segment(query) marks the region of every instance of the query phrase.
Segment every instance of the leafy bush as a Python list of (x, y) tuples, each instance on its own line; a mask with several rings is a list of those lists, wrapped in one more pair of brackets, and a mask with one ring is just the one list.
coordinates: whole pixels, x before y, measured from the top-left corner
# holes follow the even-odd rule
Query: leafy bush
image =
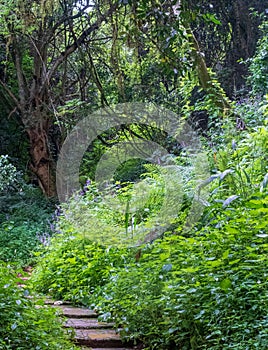
[(54, 208), (53, 203), (48, 202), (42, 195), (39, 190), (29, 185), (22, 183), (18, 189), (0, 194), (0, 259), (7, 262), (11, 262), (21, 266), (33, 263), (34, 259), (34, 252), (40, 250), (42, 243), (46, 243), (52, 233), (53, 228), (50, 222), (52, 219), (52, 213)]
[(9, 186), (16, 181), (17, 171), (15, 167), (9, 162), (8, 157), (7, 155), (0, 155), (0, 192), (1, 192), (7, 189), (8, 187)]
[(205, 227), (193, 237), (187, 238), (170, 234), (163, 241), (155, 242), (151, 247), (144, 250), (138, 263), (127, 266), (114, 275), (104, 289), (98, 305), (106, 317), (109, 316), (119, 326), (123, 328), (122, 334), (128, 338), (142, 339), (149, 349), (173, 349), (178, 347), (182, 349), (266, 349), (268, 345), (267, 320), (268, 307), (267, 288), (267, 235), (266, 231), (268, 218), (267, 195), (256, 193), (252, 199), (244, 203), (245, 209), (229, 208), (219, 213), (214, 223), (217, 228)]
[(225, 195), (239, 195), (245, 198), (254, 193), (265, 175), (268, 171), (268, 161), (266, 155), (268, 148), (268, 128), (263, 126), (258, 128), (255, 132), (244, 134), (244, 137), (240, 139), (234, 140), (223, 149), (218, 151), (215, 157), (217, 169), (221, 172), (225, 172), (225, 176), (224, 185)]
[(57, 317), (55, 309), (44, 306), (42, 302), (36, 302), (33, 300), (25, 297), (27, 290), (20, 289), (17, 284), (21, 282), (16, 276), (13, 270), (2, 263), (0, 267), (0, 349), (7, 350), (23, 350), (52, 349), (56, 350), (60, 349), (65, 350), (77, 349), (70, 343), (70, 336), (63, 329), (61, 320)]
[[(187, 219), (183, 213), (190, 208), (194, 197), (196, 184), (201, 176), (198, 171), (202, 173), (199, 169), (195, 172), (194, 166), (202, 169), (202, 165), (197, 162), (201, 159), (196, 159), (193, 167), (189, 162), (189, 156), (183, 155), (176, 160), (177, 164), (164, 167), (153, 164), (143, 164), (147, 172), (142, 174), (140, 181), (133, 183), (123, 183), (117, 182), (110, 185), (105, 184), (102, 188), (89, 181), (81, 192), (75, 195), (65, 204), (61, 206), (62, 214), (58, 219), (56, 228), (58, 232), (76, 234), (81, 235), (106, 246), (112, 245), (121, 246), (131, 246), (155, 239), (163, 234), (163, 227), (169, 227), (174, 225), (178, 218), (182, 227)], [(182, 213), (178, 212), (182, 209)]]
[(264, 102), (262, 98), (258, 98), (255, 96), (253, 96), (248, 98), (244, 98), (238, 101), (235, 108), (236, 115), (241, 116), (241, 120), (237, 120), (237, 125), (238, 129), (242, 128), (244, 123), (246, 128), (252, 130), (257, 127), (259, 126), (263, 126), (265, 119), (265, 112), (264, 114), (265, 109)]
[(26, 184), (23, 182), (17, 187), (9, 190), (8, 192), (0, 194), (0, 223), (5, 221), (12, 220), (16, 221), (18, 223), (28, 222), (35, 223), (46, 222), (53, 212), (55, 203), (51, 202), (45, 198), (39, 189), (31, 185)]
[[(206, 180), (210, 183), (212, 193), (202, 218), (198, 224), (183, 236), (182, 229), (187, 212), (188, 204), (171, 224), (172, 230), (166, 232), (163, 238), (137, 248), (128, 249), (118, 244), (119, 248), (108, 248), (123, 236), (134, 214), (129, 208), (136, 208), (137, 228), (151, 231), (163, 201), (163, 183), (156, 172), (151, 169), (150, 178), (138, 185), (111, 187), (104, 196), (94, 185), (89, 186), (85, 194), (73, 198), (63, 211), (58, 224), (62, 234), (57, 236), (40, 259), (34, 278), (37, 290), (100, 309), (102, 319), (114, 321), (125, 339), (143, 340), (148, 349), (174, 349), (247, 350), (268, 348), (268, 297), (267, 293), (268, 257), (267, 227), (268, 217), (268, 180), (266, 155), (268, 147), (267, 128), (261, 127), (253, 133), (244, 133), (242, 137), (227, 145), (215, 154), (214, 162), (216, 173)], [(191, 199), (192, 177), (187, 173), (187, 187), (182, 187), (186, 192), (187, 199)], [(148, 196), (140, 195), (143, 183), (153, 186)], [(97, 234), (97, 240), (102, 236), (109, 239), (94, 243)], [(177, 179), (167, 178), (177, 183), (176, 189), (181, 189)], [(141, 213), (144, 207), (149, 209), (149, 213)], [(115, 236), (116, 241), (109, 240)]]
[(142, 174), (147, 172), (146, 167), (145, 169), (144, 164), (146, 164), (146, 160), (136, 159), (130, 159), (122, 164), (117, 170), (114, 177), (115, 181), (126, 182), (133, 182), (138, 180)]
[(36, 225), (25, 222), (17, 226), (14, 221), (7, 221), (2, 224), (0, 230), (0, 259), (7, 262), (14, 263), (20, 266), (25, 266), (33, 263), (35, 259), (34, 251), (35, 252), (41, 249), (41, 242), (48, 239), (49, 235), (40, 232), (40, 227)]
[(177, 347), (184, 349), (208, 349), (219, 350), (232, 348), (237, 349), (266, 349), (268, 345), (267, 320), (268, 304), (266, 282), (268, 273), (267, 266), (267, 232), (268, 211), (267, 204), (268, 196), (266, 192), (256, 192), (250, 199), (241, 203), (236, 209), (230, 205), (224, 209), (217, 207), (213, 213), (213, 220), (194, 235), (187, 237), (169, 233), (164, 238), (142, 248), (138, 251), (130, 250), (106, 249), (86, 239), (65, 235), (54, 238), (46, 256), (42, 259), (36, 271), (34, 281), (39, 291), (50, 293), (57, 298), (64, 298), (98, 308), (103, 315), (102, 319), (115, 321), (124, 338), (142, 340), (151, 349), (173, 349)]
[[(101, 244), (108, 245), (128, 246), (135, 243), (146, 235), (154, 225), (153, 221), (163, 201), (164, 187), (162, 180), (151, 178), (147, 178), (136, 184), (116, 184), (109, 187), (102, 192), (93, 184), (88, 186), (86, 192), (82, 195), (77, 195), (66, 205), (61, 207), (63, 212), (57, 224), (57, 230), (66, 233), (77, 233)], [(148, 229), (144, 231), (145, 223)]]
[(265, 20), (261, 26), (261, 29), (263, 34), (262, 38), (259, 40), (255, 56), (249, 60), (250, 62), (249, 70), (251, 75), (248, 79), (253, 90), (254, 94), (259, 94), (263, 95), (267, 93), (268, 89), (268, 36), (267, 34), (268, 22)]
[(92, 294), (98, 290), (109, 280), (110, 276), (115, 269), (126, 264), (135, 257), (133, 253), (132, 258), (129, 251), (115, 248), (108, 249), (81, 236), (76, 237), (72, 235), (65, 234), (54, 237), (51, 241), (52, 244), (46, 248), (45, 256), (42, 257), (33, 275), (32, 280), (37, 291), (52, 295), (55, 299), (61, 299), (70, 300), (76, 303), (88, 305), (91, 299)]

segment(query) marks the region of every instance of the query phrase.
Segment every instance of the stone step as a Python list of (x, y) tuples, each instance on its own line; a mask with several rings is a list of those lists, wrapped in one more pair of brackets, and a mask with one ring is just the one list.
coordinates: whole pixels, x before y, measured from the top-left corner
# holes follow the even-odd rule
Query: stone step
[(31, 278), (27, 276), (23, 276), (25, 277), (19, 277), (20, 279), (24, 281), (27, 281)]
[(27, 286), (26, 284), (30, 277), (24, 276), (23, 277), (21, 273), (20, 273), (18, 274), (17, 275), (17, 276), (20, 281), (21, 282), (17, 282), (17, 286), (20, 288), (26, 288)]
[(68, 318), (64, 325), (64, 326), (68, 328), (70, 327), (76, 329), (107, 329), (115, 327), (113, 323), (100, 322), (95, 318)]
[(85, 308), (81, 308), (69, 306), (61, 305), (54, 305), (53, 303), (52, 307), (55, 307), (61, 309), (62, 312), (65, 317), (70, 318), (96, 318), (98, 317), (97, 313), (93, 310), (92, 310)]
[(48, 305), (57, 305), (55, 306), (64, 305), (71, 305), (71, 302), (67, 301), (56, 300), (48, 299), (48, 297), (45, 301), (45, 304)]
[(94, 348), (94, 350), (96, 350), (96, 348), (122, 348), (122, 342), (119, 335), (113, 330), (109, 329), (103, 330), (105, 329), (94, 329), (90, 330), (86, 329), (76, 329), (75, 332), (75, 340), (78, 345), (85, 345), (85, 346)]
[[(99, 322), (97, 318), (98, 314), (93, 310), (87, 308), (71, 306), (69, 302), (61, 301), (54, 301), (49, 299), (45, 302), (50, 306), (59, 309), (66, 319), (64, 327), (73, 329), (75, 336), (74, 338), (76, 345), (80, 346), (82, 350), (133, 350), (133, 347), (124, 347), (119, 335), (113, 328), (114, 327), (114, 323)], [(131, 346), (129, 344), (125, 346)]]

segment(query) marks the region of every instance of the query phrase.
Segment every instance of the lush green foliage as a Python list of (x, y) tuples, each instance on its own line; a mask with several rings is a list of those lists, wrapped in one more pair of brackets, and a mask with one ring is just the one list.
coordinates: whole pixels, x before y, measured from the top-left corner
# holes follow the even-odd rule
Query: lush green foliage
[[(17, 115), (29, 137), (31, 168), (42, 188), (49, 196), (53, 194), (53, 171), (63, 139), (78, 121), (100, 107), (127, 101), (151, 102), (165, 107), (202, 128), (202, 136), (210, 161), (211, 176), (201, 183), (191, 161), (184, 154), (184, 146), (160, 131), (143, 125), (124, 125), (107, 130), (90, 144), (80, 170), (80, 182), (86, 183), (82, 191), (58, 209), (54, 222), (50, 225), (52, 206), (33, 186), (26, 185), (6, 156), (0, 156), (0, 259), (17, 267), (38, 262), (32, 281), (37, 291), (98, 309), (103, 320), (113, 320), (124, 338), (143, 342), (148, 349), (264, 350), (268, 348), (268, 299), (267, 294), (268, 218), (267, 41), (267, 22), (262, 23), (263, 34), (254, 57), (249, 61), (251, 95), (231, 103), (219, 84), (216, 74), (205, 65), (218, 69), (230, 96), (242, 94), (246, 65), (239, 64), (238, 58), (247, 59), (256, 43), (257, 29), (253, 30), (248, 3), (244, 1), (211, 1), (206, 5), (198, 1), (66, 1), (33, 1), (26, 4), (19, 0), (3, 1), (0, 7), (0, 23), (1, 89), (2, 105), (5, 115)], [(18, 286), (15, 274), (3, 263), (0, 269), (0, 349), (72, 349), (53, 313), (42, 304), (37, 308)], [(117, 168), (113, 184), (101, 189), (87, 179), (92, 178), (104, 153), (113, 154), (118, 143), (132, 139), (133, 135), (156, 142), (168, 150), (177, 167), (176, 175), (137, 159), (128, 160)], [(202, 202), (203, 216), (186, 231), (185, 226), (195, 198)], [(6, 120), (3, 145), (9, 150), (6, 134), (12, 130)], [(198, 196), (205, 186), (210, 195), (203, 199)], [(51, 230), (58, 233), (51, 239)]]
[(49, 201), (42, 197), (40, 190), (26, 184), (21, 180), (15, 183), (15, 188), (9, 188), (9, 191), (0, 193), (0, 259), (7, 262), (14, 263), (20, 266), (25, 266), (34, 263), (35, 259), (34, 252), (39, 251), (43, 244), (47, 244), (53, 228), (50, 221), (52, 221), (53, 205)]
[(263, 95), (267, 93), (268, 89), (268, 37), (267, 33), (268, 23), (267, 21), (261, 25), (262, 33), (262, 37), (259, 41), (255, 56), (250, 60), (250, 74), (251, 72), (250, 81), (250, 85), (252, 87), (254, 94), (259, 94)]
[(70, 336), (63, 330), (62, 323), (56, 314), (55, 309), (50, 307), (46, 307), (42, 301), (38, 301), (27, 298), (29, 293), (26, 289), (18, 288), (21, 281), (16, 275), (14, 271), (11, 267), (1, 263), (0, 268), (0, 349), (7, 350), (23, 350), (27, 349), (31, 350), (44, 349), (60, 349), (65, 350), (77, 348), (70, 343)]
[[(194, 187), (196, 184), (192, 167), (186, 163), (189, 157), (182, 155), (176, 159), (177, 164), (172, 167), (172, 172), (163, 170), (160, 166), (152, 164), (144, 164), (144, 167), (147, 171), (141, 175), (141, 179), (133, 183), (124, 183), (116, 182), (103, 188), (99, 188), (93, 183), (86, 184), (83, 191), (79, 194), (75, 195), (70, 201), (62, 206), (62, 214), (58, 219), (56, 227), (57, 231), (65, 233), (77, 234), (104, 245), (130, 246), (139, 243), (152, 240), (161, 235), (161, 225), (165, 225), (167, 228), (177, 220), (186, 221), (183, 219), (184, 211), (189, 208), (194, 192)], [(185, 207), (181, 214), (178, 213), (181, 207)], [(174, 172), (179, 175), (174, 177)]]
[(81, 236), (77, 237), (70, 234), (64, 234), (53, 238), (50, 245), (47, 249), (46, 255), (40, 261), (32, 278), (32, 280), (39, 292), (49, 293), (58, 299), (70, 300), (76, 303), (87, 305), (90, 303), (92, 293), (93, 293), (107, 283), (111, 275), (118, 267), (126, 265), (134, 258), (129, 252), (115, 248), (108, 249)]
[(1, 155), (3, 156), (0, 156), (0, 193), (4, 191), (5, 190), (7, 190), (8, 186), (12, 185), (16, 180), (17, 171), (15, 167), (9, 162), (8, 157), (8, 156), (4, 155), (6, 156)]
[[(236, 114), (240, 116), (243, 116), (243, 121), (248, 129), (253, 129), (259, 126), (263, 126), (265, 122), (265, 113), (262, 112), (265, 110), (265, 100), (262, 98), (256, 96), (252, 96), (247, 98), (243, 99), (237, 103), (236, 108)], [(239, 120), (238, 122), (238, 128), (243, 126), (243, 124), (239, 123)]]
[(257, 195), (244, 204), (245, 209), (228, 209), (220, 213), (209, 226), (204, 228), (193, 237), (187, 238), (175, 235), (167, 236), (163, 241), (157, 242), (142, 253), (139, 263), (127, 267), (111, 278), (111, 282), (105, 288), (99, 306), (111, 314), (117, 324), (123, 326), (123, 332), (125, 336), (141, 338), (152, 348), (172, 349), (176, 346), (187, 349), (230, 349), (266, 349), (268, 344), (267, 325), (267, 315), (268, 303), (266, 291), (267, 275), (267, 235), (265, 231), (267, 224), (267, 196)]
[[(125, 259), (126, 252), (115, 250), (96, 249), (96, 245), (74, 237), (51, 247), (50, 251), (37, 270), (38, 288), (45, 292), (50, 292), (56, 297), (63, 297), (99, 307), (105, 320), (112, 319), (123, 329), (122, 335), (128, 338), (141, 339), (152, 349), (173, 349), (175, 345), (187, 349), (266, 349), (268, 344), (267, 323), (268, 300), (266, 291), (267, 275), (267, 236), (266, 232), (268, 216), (267, 197), (264, 193), (255, 193), (250, 199), (240, 204), (236, 209), (229, 207), (224, 210), (215, 207), (210, 223), (192, 237), (186, 237), (169, 234), (162, 240), (142, 249), (140, 258), (133, 259), (135, 251), (129, 253), (132, 259)], [(123, 261), (125, 266), (118, 269)]]
[(268, 161), (266, 155), (268, 147), (268, 131), (267, 127), (258, 127), (254, 133), (244, 133), (242, 137), (233, 140), (223, 149), (218, 151), (215, 155), (215, 164), (218, 170), (223, 173), (220, 179), (220, 184), (224, 177), (225, 179), (223, 185), (218, 190), (222, 192), (224, 188), (224, 195), (238, 195), (245, 199), (246, 198), (259, 187), (266, 173), (268, 173)]
[(7, 262), (15, 263), (22, 266), (26, 266), (28, 264), (32, 264), (34, 260), (34, 251), (38, 250), (41, 243), (38, 236), (39, 227), (35, 225), (27, 223), (22, 224), (18, 226), (16, 222), (12, 221), (7, 221), (2, 223), (0, 231), (0, 255), (1, 259)]
[[(102, 241), (102, 246), (92, 242), (101, 232), (95, 222), (107, 223), (104, 234), (115, 233), (119, 228), (123, 232), (126, 215), (126, 211), (119, 214), (117, 208), (106, 203), (116, 203), (115, 192), (106, 192), (110, 202), (106, 202), (94, 186), (88, 187), (86, 195), (75, 198), (64, 210), (58, 224), (64, 235), (57, 237), (47, 249), (37, 268), (34, 281), (39, 291), (99, 308), (103, 320), (113, 320), (121, 330), (122, 336), (128, 339), (142, 340), (149, 349), (173, 349), (177, 347), (184, 349), (266, 349), (268, 345), (267, 322), (268, 303), (267, 294), (267, 249), (268, 196), (267, 191), (268, 178), (267, 173), (268, 167), (266, 155), (268, 147), (267, 128), (261, 127), (254, 132), (242, 134), (216, 153), (211, 167), (217, 171), (208, 180), (211, 186), (211, 195), (200, 224), (183, 236), (182, 229), (188, 206), (182, 210), (181, 217), (171, 225), (172, 231), (165, 233), (164, 237), (144, 246), (129, 249), (123, 248), (104, 248), (109, 242)], [(138, 197), (132, 186), (127, 186), (119, 189), (119, 197), (125, 204), (133, 195), (132, 202), (141, 201), (146, 209), (149, 205), (144, 198)], [(159, 210), (163, 193), (157, 191), (158, 181), (151, 183), (155, 193), (151, 209)], [(140, 216), (140, 224), (145, 226), (154, 214), (149, 211), (149, 216)], [(157, 176), (150, 176), (159, 181)]]

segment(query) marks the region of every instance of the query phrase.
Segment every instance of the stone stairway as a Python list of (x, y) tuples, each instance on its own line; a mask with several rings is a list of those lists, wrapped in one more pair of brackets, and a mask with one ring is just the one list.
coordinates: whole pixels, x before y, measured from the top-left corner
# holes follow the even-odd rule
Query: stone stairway
[(48, 299), (47, 304), (51, 304), (52, 308), (53, 307), (59, 308), (66, 319), (65, 326), (67, 328), (72, 328), (75, 333), (75, 343), (79, 346), (84, 350), (126, 350), (135, 349), (135, 347), (125, 346), (122, 342), (118, 333), (114, 329), (114, 325), (111, 323), (99, 322), (97, 318), (98, 316), (96, 312), (85, 308), (74, 307), (67, 303), (59, 304), (59, 302), (54, 302)]
[[(97, 313), (94, 311), (89, 309), (72, 306), (70, 302), (55, 301), (48, 298), (45, 303), (49, 306), (54, 307), (59, 309), (61, 314), (66, 318), (64, 325), (64, 327), (69, 328), (74, 330), (76, 345), (80, 346), (82, 350), (135, 350), (142, 349), (141, 346), (134, 347), (129, 344), (125, 346), (120, 338), (119, 334), (115, 331), (113, 323), (99, 322)], [(29, 276), (25, 277), (19, 274), (18, 276), (22, 282), (18, 283), (18, 287), (25, 289)]]

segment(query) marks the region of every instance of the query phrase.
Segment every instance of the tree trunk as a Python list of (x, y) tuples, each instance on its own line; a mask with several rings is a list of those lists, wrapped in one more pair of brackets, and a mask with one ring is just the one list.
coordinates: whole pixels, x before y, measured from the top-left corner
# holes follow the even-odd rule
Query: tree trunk
[(31, 160), (30, 169), (35, 175), (38, 181), (38, 184), (46, 196), (51, 197), (56, 196), (55, 179), (55, 162), (51, 156), (49, 151), (48, 132), (49, 127), (47, 122), (45, 123), (37, 123), (39, 124), (34, 126), (26, 129), (29, 138), (30, 146), (30, 152)]
[(43, 111), (43, 114), (38, 108), (31, 112), (29, 118), (27, 112), (22, 116), (22, 120), (24, 124), (26, 132), (28, 135), (29, 141), (30, 165), (30, 169), (36, 177), (39, 185), (43, 192), (47, 197), (52, 197), (56, 196), (55, 177), (56, 171), (56, 167), (55, 160), (52, 156), (50, 149), (49, 138), (50, 119), (46, 115)]

